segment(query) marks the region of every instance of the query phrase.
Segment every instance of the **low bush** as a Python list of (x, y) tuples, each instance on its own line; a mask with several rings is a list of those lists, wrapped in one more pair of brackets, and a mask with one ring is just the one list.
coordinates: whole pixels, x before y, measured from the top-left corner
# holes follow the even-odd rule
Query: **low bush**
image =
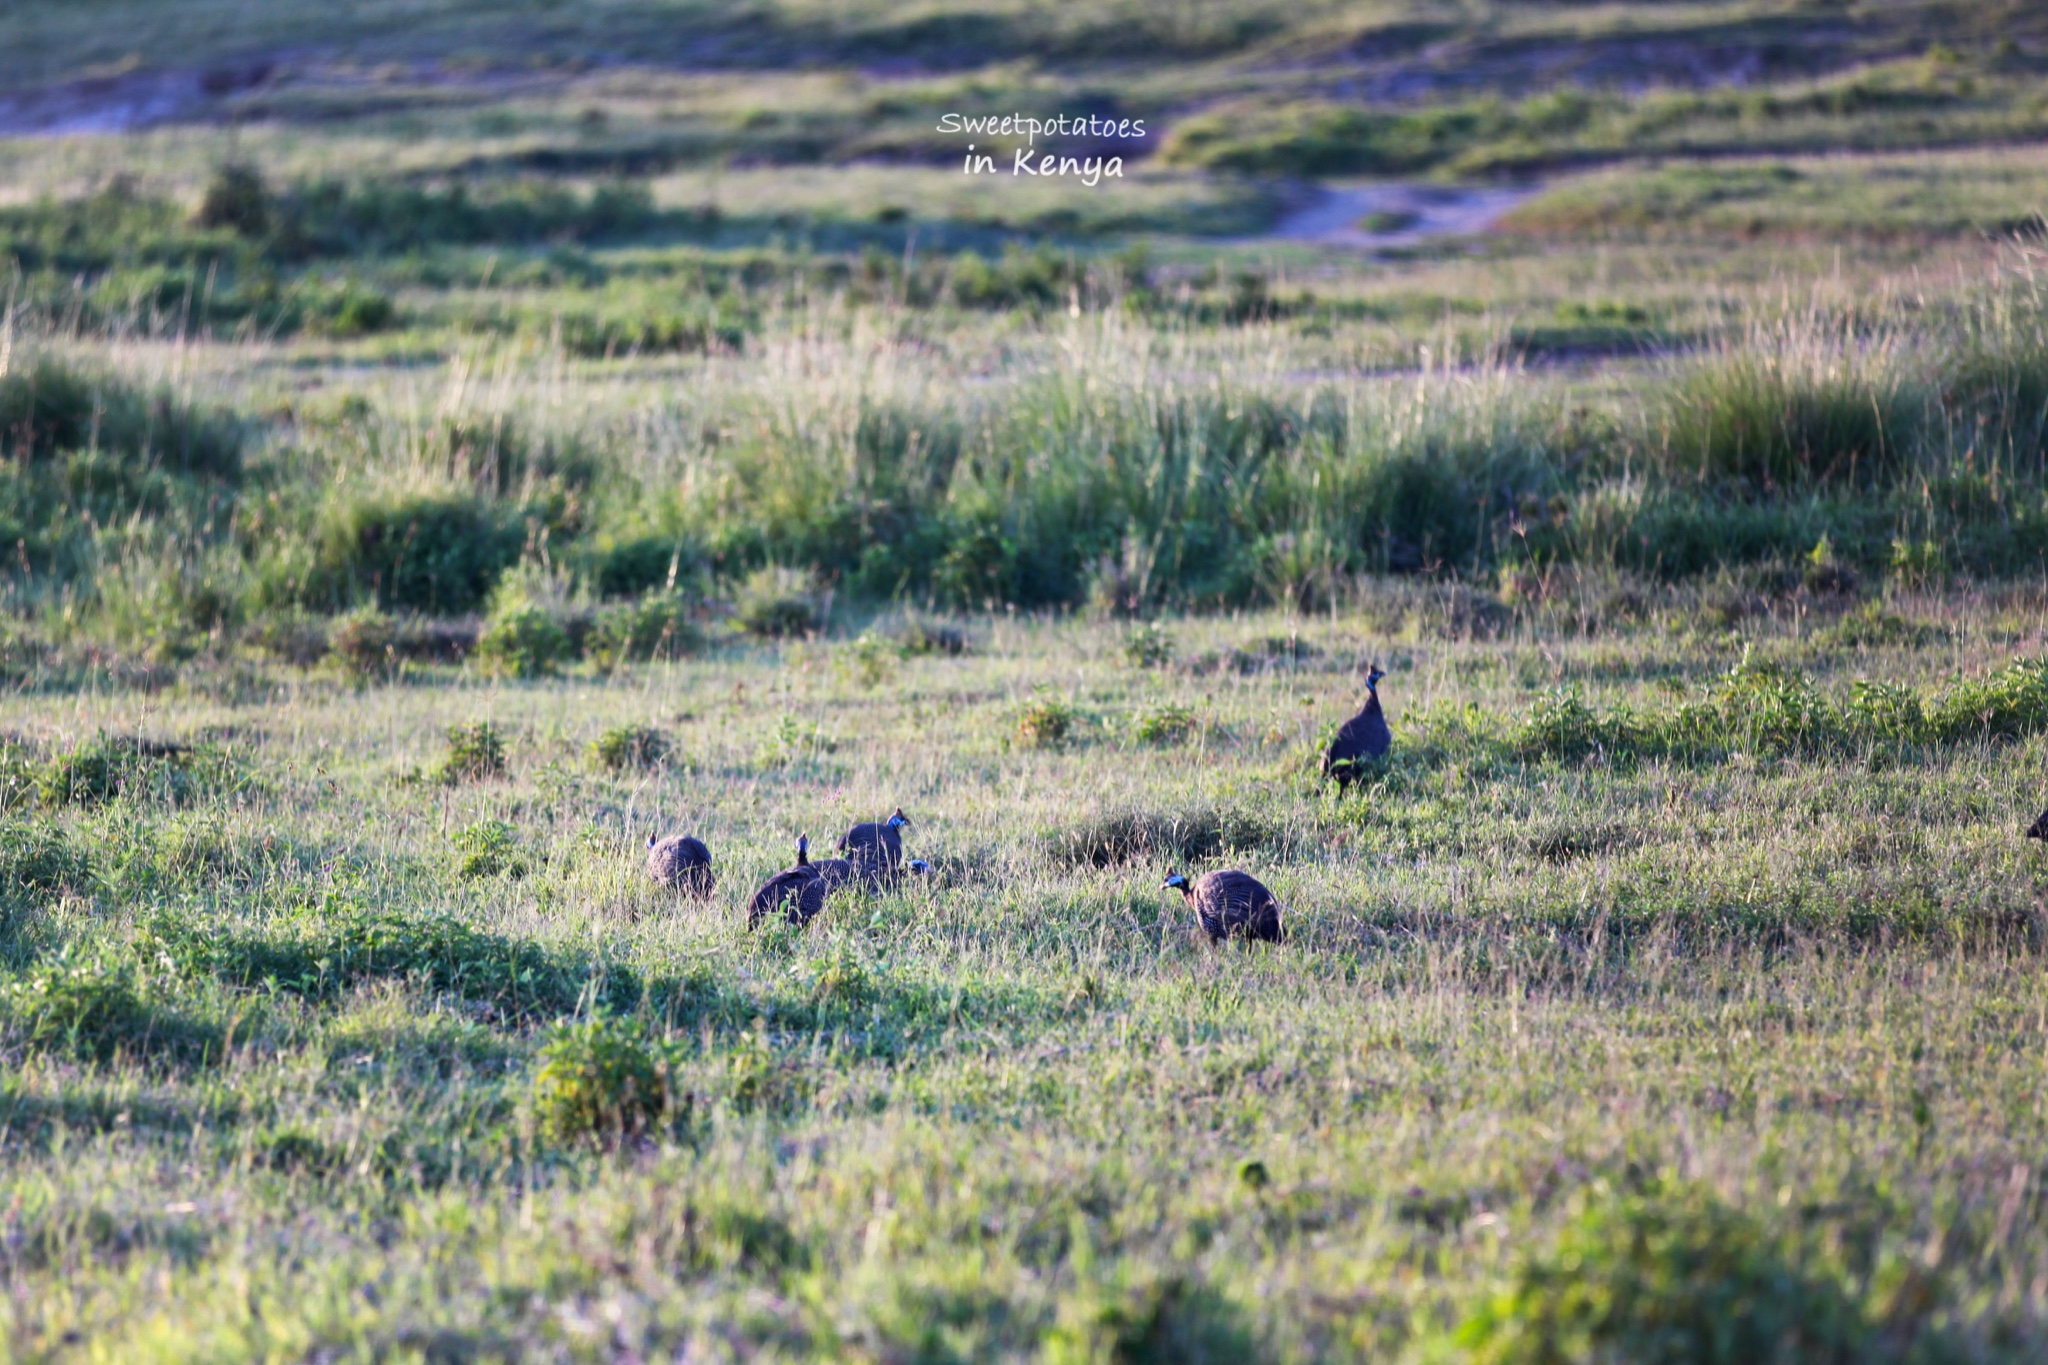
[(1139, 743), (1164, 746), (1182, 744), (1194, 735), (1199, 727), (1196, 716), (1190, 708), (1176, 704), (1162, 704), (1139, 711), (1133, 719), (1131, 733)]
[(442, 782), (453, 783), (483, 780), (501, 775), (505, 765), (505, 748), (503, 737), (494, 724), (487, 720), (451, 725), (446, 733), (446, 746), (443, 757), (435, 771)]
[(673, 1069), (665, 1050), (649, 1042), (637, 1025), (602, 1018), (558, 1025), (541, 1051), (533, 1085), (533, 1103), (538, 1128), (546, 1138), (558, 1142), (593, 1140), (610, 1144), (629, 1140), (688, 1116), (689, 1098), (675, 1093), (672, 1084)]
[(815, 579), (809, 572), (778, 566), (768, 566), (753, 573), (742, 583), (734, 604), (734, 619), (745, 631), (763, 638), (776, 639), (813, 633), (821, 623), (822, 613)]
[(530, 679), (550, 676), (573, 654), (570, 636), (546, 605), (518, 592), (506, 592), (502, 586), (479, 636), (475, 656), (486, 672), (517, 679)]
[(261, 987), (324, 1000), (365, 982), (390, 979), (488, 1006), (509, 1018), (545, 1018), (568, 1014), (587, 1004), (620, 1012), (641, 1004), (641, 981), (631, 970), (577, 953), (481, 931), (449, 915), (412, 915), (342, 902), (284, 919), (266, 931), (252, 932), (238, 926), (163, 913), (146, 923), (137, 936), (138, 946), (186, 976), (206, 976), (237, 988)]
[(1014, 731), (1015, 740), (1020, 746), (1030, 748), (1048, 748), (1061, 746), (1073, 735), (1080, 718), (1074, 707), (1059, 699), (1048, 695), (1041, 695), (1028, 702), (1020, 709)]
[(396, 647), (398, 638), (396, 626), (390, 617), (373, 605), (367, 605), (336, 618), (329, 629), (328, 650), (347, 672), (359, 678), (385, 676), (396, 670), (399, 659)]
[(1807, 1237), (1773, 1229), (1701, 1188), (1688, 1186), (1624, 1195), (1595, 1192), (1552, 1245), (1524, 1255), (1507, 1289), (1472, 1310), (1455, 1334), (1474, 1365), (1544, 1365), (1558, 1361), (1671, 1362), (1675, 1365), (1746, 1365), (1756, 1361), (1857, 1362), (1897, 1357), (1914, 1324), (1882, 1320), (1856, 1294), (1856, 1276)]
[(625, 664), (676, 658), (697, 651), (703, 644), (703, 636), (693, 619), (689, 602), (678, 593), (651, 593), (634, 602), (610, 604), (598, 610), (585, 642), (585, 653), (600, 671), (613, 672)]
[(660, 730), (651, 727), (617, 726), (606, 730), (590, 744), (589, 751), (592, 760), (605, 770), (616, 773), (651, 770), (665, 764), (672, 749), (667, 738)]
[(1045, 835), (1041, 841), (1051, 859), (1069, 866), (1110, 867), (1139, 862), (1194, 863), (1231, 853), (1276, 848), (1285, 840), (1284, 832), (1262, 816), (1244, 809), (1197, 806), (1175, 811), (1123, 809), (1105, 811)]
[(1539, 698), (1507, 738), (1507, 749), (1521, 758), (1575, 761), (1597, 754), (1612, 759), (1658, 756), (1695, 759), (1740, 752), (1774, 755), (1844, 752), (1867, 744), (1944, 745), (2011, 739), (2048, 731), (2048, 659), (2019, 659), (1987, 677), (1963, 680), (1928, 700), (1903, 685), (1860, 680), (1852, 684), (1846, 704), (1832, 701), (1798, 668), (1744, 658), (1706, 698), (1684, 701), (1668, 709), (1637, 711), (1624, 707), (1595, 710), (1571, 687)]
[(38, 797), (45, 805), (97, 806), (118, 798), (175, 804), (189, 801), (204, 791), (221, 791), (233, 777), (224, 757), (212, 751), (129, 736), (101, 734), (48, 761), (38, 780)]
[(1125, 639), (1124, 652), (1128, 661), (1140, 668), (1155, 668), (1167, 666), (1173, 659), (1175, 647), (1171, 637), (1158, 623), (1147, 623), (1131, 631)]
[(471, 823), (452, 837), (460, 856), (456, 871), (459, 878), (474, 879), (500, 876), (523, 877), (527, 871), (514, 828), (504, 821), (485, 819)]
[(62, 830), (43, 821), (0, 819), (0, 901), (86, 890), (93, 877), (93, 863), (86, 853), (75, 846)]
[(91, 371), (47, 353), (16, 358), (0, 374), (0, 455), (40, 461), (58, 454), (96, 448), (131, 463), (156, 466), (177, 473), (226, 480), (236, 479), (241, 472), (243, 437), (242, 424), (227, 412), (197, 407), (162, 388), (147, 389), (111, 375)]
[(146, 999), (129, 965), (106, 958), (73, 958), (68, 956), (36, 965), (0, 992), (0, 1002), (11, 1031), (26, 1048), (87, 1060), (108, 1061), (119, 1055), (142, 1057), (178, 1049), (196, 1040), (192, 1031), (175, 1014)]
[(467, 489), (427, 490), (338, 496), (321, 510), (314, 538), (312, 566), (300, 590), (314, 607), (336, 607), (368, 597), (386, 608), (404, 607), (427, 612), (456, 613), (472, 611), (485, 599), (501, 574), (517, 561), (527, 536), (523, 520), (514, 510)]

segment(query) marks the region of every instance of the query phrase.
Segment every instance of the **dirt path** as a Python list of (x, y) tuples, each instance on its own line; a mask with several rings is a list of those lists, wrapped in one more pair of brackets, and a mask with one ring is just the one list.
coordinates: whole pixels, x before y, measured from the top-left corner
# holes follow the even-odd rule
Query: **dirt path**
[(1288, 215), (1260, 240), (1341, 246), (1369, 250), (1399, 247), (1438, 237), (1473, 236), (1487, 231), (1515, 208), (1542, 191), (1540, 183), (1511, 187), (1480, 188), (1392, 182), (1329, 186), (1318, 201)]

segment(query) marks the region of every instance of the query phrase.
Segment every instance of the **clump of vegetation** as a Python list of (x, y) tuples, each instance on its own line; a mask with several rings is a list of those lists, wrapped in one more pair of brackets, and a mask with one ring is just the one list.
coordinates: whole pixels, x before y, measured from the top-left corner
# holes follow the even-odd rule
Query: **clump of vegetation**
[(1014, 730), (1015, 740), (1020, 746), (1030, 748), (1052, 748), (1061, 746), (1074, 736), (1080, 720), (1079, 714), (1069, 703), (1049, 695), (1040, 695), (1025, 703), (1018, 714)]
[(864, 633), (846, 647), (845, 656), (850, 674), (863, 688), (872, 689), (887, 680), (891, 673), (893, 660), (901, 651), (889, 641), (872, 631)]
[(1132, 735), (1139, 743), (1164, 746), (1182, 744), (1194, 735), (1199, 727), (1198, 719), (1191, 709), (1183, 705), (1168, 703), (1146, 708), (1137, 713), (1132, 722)]
[(2036, 734), (2048, 729), (2048, 661), (2022, 659), (1989, 676), (1961, 681), (1928, 700), (1904, 685), (1858, 680), (1843, 704), (1826, 697), (1807, 674), (1794, 666), (1746, 659), (1722, 677), (1711, 695), (1665, 709), (1593, 708), (1572, 688), (1557, 689), (1538, 700), (1508, 738), (1508, 748), (1523, 758), (1578, 760), (1597, 755), (1612, 759), (1662, 756), (1697, 760), (1737, 752), (1771, 755), (1846, 752), (1868, 744), (1947, 745)]
[(1850, 1362), (1892, 1356), (1883, 1328), (1910, 1328), (1911, 1322), (1877, 1322), (1850, 1288), (1854, 1278), (1801, 1236), (1775, 1231), (1698, 1186), (1682, 1186), (1629, 1194), (1594, 1194), (1552, 1245), (1523, 1258), (1509, 1289), (1476, 1309), (1456, 1332), (1457, 1343), (1484, 1365), (1516, 1365), (1563, 1360), (1666, 1360), (1718, 1365), (1773, 1359)]
[(1166, 630), (1156, 622), (1149, 622), (1132, 630), (1125, 638), (1124, 647), (1125, 656), (1133, 665), (1143, 668), (1161, 668), (1172, 662), (1175, 650), (1174, 642)]
[(452, 837), (460, 856), (456, 874), (463, 879), (476, 879), (500, 876), (523, 877), (527, 870), (514, 827), (502, 820), (482, 819), (467, 825)]
[(690, 1098), (676, 1093), (672, 1085), (673, 1068), (664, 1051), (651, 1043), (637, 1026), (601, 1017), (557, 1026), (542, 1050), (533, 1084), (533, 1105), (539, 1129), (549, 1140), (565, 1143), (589, 1139), (613, 1145), (687, 1118)]
[(500, 585), (477, 643), (476, 657), (487, 672), (518, 679), (532, 679), (552, 675), (560, 664), (573, 654), (570, 636), (546, 605), (510, 583)]
[(590, 743), (589, 751), (591, 759), (605, 770), (616, 773), (651, 770), (666, 764), (671, 753), (671, 743), (661, 730), (651, 727), (626, 725), (608, 728)]
[(585, 642), (585, 653), (601, 672), (610, 673), (630, 663), (677, 658), (695, 652), (703, 646), (703, 632), (694, 621), (689, 602), (679, 593), (657, 591), (628, 603), (616, 603), (601, 608), (596, 614)]
[(446, 748), (436, 771), (440, 780), (449, 783), (480, 781), (502, 775), (505, 767), (505, 746), (502, 734), (491, 721), (473, 721), (450, 726), (446, 733)]
[(201, 763), (202, 755), (188, 747), (136, 737), (102, 733), (49, 760), (38, 781), (38, 797), (45, 805), (97, 806), (116, 799), (177, 803), (192, 799), (203, 787), (216, 786), (225, 775), (217, 756), (207, 755), (214, 761)]
[(329, 628), (328, 647), (331, 654), (349, 674), (362, 678), (383, 676), (395, 671), (398, 662), (396, 625), (388, 615), (373, 605), (366, 605), (336, 618)]
[(93, 874), (92, 860), (57, 827), (47, 822), (15, 818), (0, 821), (0, 896), (10, 900), (84, 890), (90, 885)]
[(1041, 839), (1046, 851), (1057, 862), (1072, 866), (1112, 867), (1141, 862), (1196, 863), (1227, 854), (1281, 848), (1286, 837), (1267, 817), (1246, 808), (1199, 805), (1176, 810), (1112, 809), (1055, 830)]
[(734, 606), (734, 619), (745, 631), (763, 638), (776, 639), (809, 634), (819, 626), (822, 615), (815, 581), (807, 571), (771, 565), (750, 575), (741, 585)]
[(12, 1030), (27, 1048), (104, 1062), (120, 1051), (137, 1057), (149, 1052), (161, 1020), (137, 989), (132, 967), (103, 957), (65, 957), (38, 965), (8, 984), (0, 1000)]

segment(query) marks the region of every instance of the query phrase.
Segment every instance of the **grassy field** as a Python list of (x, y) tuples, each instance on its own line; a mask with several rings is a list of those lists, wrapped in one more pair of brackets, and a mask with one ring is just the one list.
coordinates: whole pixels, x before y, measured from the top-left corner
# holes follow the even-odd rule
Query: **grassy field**
[[(25, 4), (0, 15), (0, 1359), (31, 1361), (787, 1361), (2020, 1362), (2048, 1352), (2046, 853), (2022, 834), (2048, 800), (2048, 301), (2041, 292), (2048, 26), (2026, 3), (1006, 3), (161, 3)], [(808, 927), (747, 923), (752, 891), (795, 853), (900, 806), (928, 873), (872, 895), (842, 891)], [(947, 111), (1142, 117), (1146, 135), (1066, 142), (1122, 176), (1049, 179), (963, 175)], [(1285, 904), (1285, 944), (1210, 948), (1165, 875), (1237, 866)], [(1317, 780), (1318, 755), (1379, 662), (1395, 748), (1348, 794)], [(710, 844), (719, 884), (702, 902), (660, 892), (641, 870), (647, 837), (688, 831)]]

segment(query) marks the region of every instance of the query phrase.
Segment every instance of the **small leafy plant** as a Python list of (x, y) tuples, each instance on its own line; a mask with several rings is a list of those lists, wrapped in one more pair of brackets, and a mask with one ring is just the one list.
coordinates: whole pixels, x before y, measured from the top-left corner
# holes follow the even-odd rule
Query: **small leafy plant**
[(664, 1050), (649, 1041), (637, 1025), (603, 1018), (559, 1025), (541, 1051), (533, 1089), (534, 1112), (542, 1135), (556, 1142), (595, 1141), (609, 1146), (639, 1136), (687, 1111), (688, 1099), (673, 1092), (673, 1067)]
[(1025, 704), (1020, 711), (1015, 728), (1015, 738), (1020, 747), (1035, 748), (1057, 747), (1067, 742), (1077, 728), (1079, 716), (1071, 705), (1053, 696), (1042, 694)]
[(671, 744), (661, 730), (652, 727), (630, 726), (616, 726), (606, 730), (588, 746), (590, 757), (600, 767), (614, 773), (651, 770), (665, 764), (671, 753)]
[(505, 765), (505, 747), (502, 735), (490, 721), (474, 721), (451, 726), (446, 733), (446, 750), (438, 768), (439, 779), (448, 783), (480, 781), (502, 775)]
[(456, 874), (463, 879), (477, 879), (505, 875), (516, 878), (525, 876), (527, 870), (513, 827), (504, 821), (484, 819), (472, 823), (456, 833), (452, 839), (461, 855)]

